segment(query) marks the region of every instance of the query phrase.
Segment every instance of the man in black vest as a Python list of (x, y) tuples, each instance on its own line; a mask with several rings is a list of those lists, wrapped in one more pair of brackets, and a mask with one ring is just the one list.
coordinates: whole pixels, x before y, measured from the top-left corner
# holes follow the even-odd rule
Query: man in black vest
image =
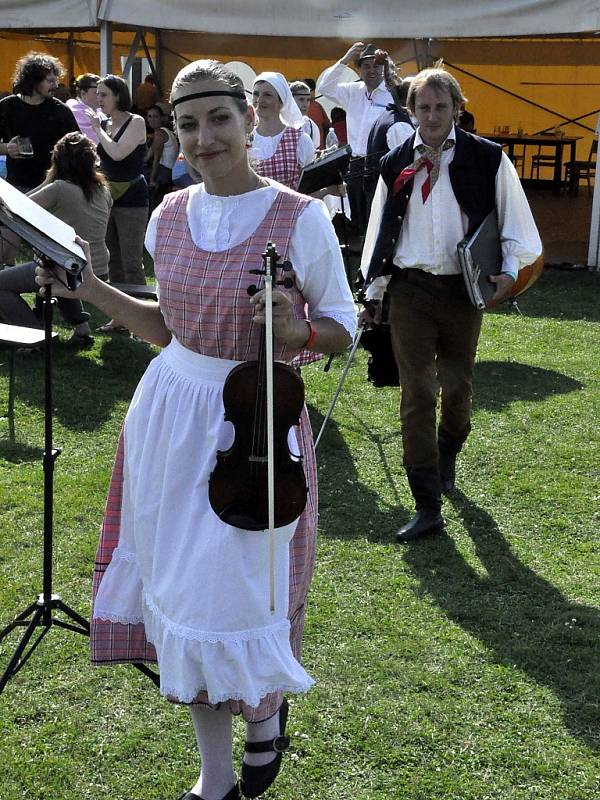
[(380, 173), (380, 161), (390, 150), (401, 144), (412, 135), (415, 127), (406, 109), (407, 96), (411, 81), (411, 77), (400, 79), (398, 75), (392, 82), (387, 82), (387, 61), (384, 65), (384, 75), (386, 79), (386, 85), (394, 99), (374, 124), (369, 134), (365, 164), (365, 170), (363, 185), (366, 198), (367, 214), (367, 221), (370, 214), (371, 207)]
[[(469, 302), (457, 258), (457, 244), (469, 233), (474, 232), (490, 211), (497, 210), (502, 242), (502, 273), (492, 278), (497, 287), (490, 305), (496, 305), (508, 296), (519, 269), (535, 260), (541, 253), (541, 241), (516, 171), (499, 146), (456, 128), (454, 121), (465, 99), (457, 81), (446, 70), (435, 68), (421, 71), (412, 81), (406, 103), (419, 124), (413, 136), (382, 159), (380, 177), (373, 202), (362, 262), (368, 299), (361, 318), (376, 325), (381, 319), (381, 299), (386, 289), (390, 298), (389, 319), (393, 348), (400, 375), (403, 459), (417, 514), (397, 532), (396, 539), (403, 542), (443, 530), (442, 495), (454, 488), (456, 458), (470, 431), (472, 377), (482, 314)], [(441, 387), (441, 417), (436, 428), (436, 405)]]

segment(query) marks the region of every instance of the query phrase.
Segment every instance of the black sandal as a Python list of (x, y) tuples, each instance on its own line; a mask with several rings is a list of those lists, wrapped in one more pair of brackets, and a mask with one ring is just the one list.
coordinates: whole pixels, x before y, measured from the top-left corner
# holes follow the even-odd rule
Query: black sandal
[[(232, 788), (221, 800), (240, 800), (239, 790), (237, 782)], [(179, 800), (202, 800), (202, 798), (192, 792), (188, 792), (180, 796)]]
[(287, 699), (284, 698), (279, 710), (279, 721), (280, 735), (271, 740), (259, 742), (245, 742), (245, 751), (249, 753), (262, 753), (272, 751), (276, 753), (275, 758), (266, 764), (261, 766), (249, 765), (242, 761), (240, 784), (241, 793), (247, 798), (256, 798), (265, 792), (275, 780), (280, 770), (282, 754), (290, 745), (290, 739), (285, 734), (289, 708)]

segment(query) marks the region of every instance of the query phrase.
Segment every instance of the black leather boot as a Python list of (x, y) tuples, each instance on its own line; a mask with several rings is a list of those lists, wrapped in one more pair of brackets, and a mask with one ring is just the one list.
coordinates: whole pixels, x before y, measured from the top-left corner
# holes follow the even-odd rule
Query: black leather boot
[(447, 436), (442, 432), (438, 430), (439, 473), (440, 471), (441, 491), (443, 494), (447, 494), (453, 490), (455, 486), (456, 474), (456, 459), (463, 446), (466, 436), (457, 439), (453, 439)]
[(442, 533), (444, 522), (441, 512), (441, 492), (439, 471), (437, 466), (421, 468), (406, 467), (406, 471), (409, 483), (415, 502), (417, 514), (396, 533), (396, 540), (400, 542), (412, 541), (424, 535)]

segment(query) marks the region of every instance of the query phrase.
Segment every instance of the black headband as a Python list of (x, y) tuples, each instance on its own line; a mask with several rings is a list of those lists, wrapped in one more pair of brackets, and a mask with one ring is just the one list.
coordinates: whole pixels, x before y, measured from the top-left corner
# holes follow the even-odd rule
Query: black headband
[(215, 91), (208, 91), (189, 94), (178, 98), (172, 101), (172, 106), (174, 107), (180, 103), (193, 99), (214, 96), (226, 96), (246, 100), (246, 95), (242, 92), (220, 90)]

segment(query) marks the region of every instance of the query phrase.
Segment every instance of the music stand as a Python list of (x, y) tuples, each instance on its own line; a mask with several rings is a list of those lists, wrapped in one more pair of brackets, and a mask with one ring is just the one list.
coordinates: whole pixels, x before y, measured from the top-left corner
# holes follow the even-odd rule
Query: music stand
[[(52, 312), (52, 292), (48, 284), (43, 299), (44, 341), (44, 444), (43, 461), (44, 483), (42, 592), (37, 599), (15, 617), (0, 633), (0, 644), (15, 628), (24, 627), (24, 632), (5, 670), (0, 677), (0, 695), (10, 679), (21, 670), (50, 629), (57, 626), (89, 637), (90, 633), (89, 622), (63, 602), (59, 594), (53, 592), (53, 550), (54, 466), (61, 449), (53, 447)], [(12, 201), (12, 207), (0, 202), (0, 221), (24, 238), (32, 247), (36, 260), (44, 266), (62, 272), (67, 284), (74, 288), (80, 283), (80, 273), (84, 263), (76, 252), (73, 258), (72, 245), (65, 249), (60, 238), (66, 233), (58, 227), (58, 234), (49, 234), (40, 229), (35, 209), (28, 208), (29, 198), (15, 196), (15, 190), (0, 179), (0, 201)], [(157, 684), (160, 676), (144, 664), (133, 665)], [(49, 213), (38, 207), (42, 219)], [(36, 632), (38, 637), (30, 644)]]
[[(42, 592), (36, 600), (14, 618), (12, 622), (0, 632), (0, 644), (16, 627), (25, 627), (24, 633), (0, 679), (0, 694), (10, 678), (22, 668), (52, 626), (58, 626), (89, 636), (89, 622), (63, 602), (59, 594), (53, 593), (52, 578), (53, 515), (53, 488), (54, 464), (61, 450), (53, 447), (52, 438), (52, 308), (51, 287), (47, 286), (43, 302), (44, 338), (44, 450), (43, 454), (44, 494), (43, 557)], [(68, 621), (56, 617), (57, 612), (62, 613)], [(39, 635), (30, 646), (30, 641), (37, 631)]]

